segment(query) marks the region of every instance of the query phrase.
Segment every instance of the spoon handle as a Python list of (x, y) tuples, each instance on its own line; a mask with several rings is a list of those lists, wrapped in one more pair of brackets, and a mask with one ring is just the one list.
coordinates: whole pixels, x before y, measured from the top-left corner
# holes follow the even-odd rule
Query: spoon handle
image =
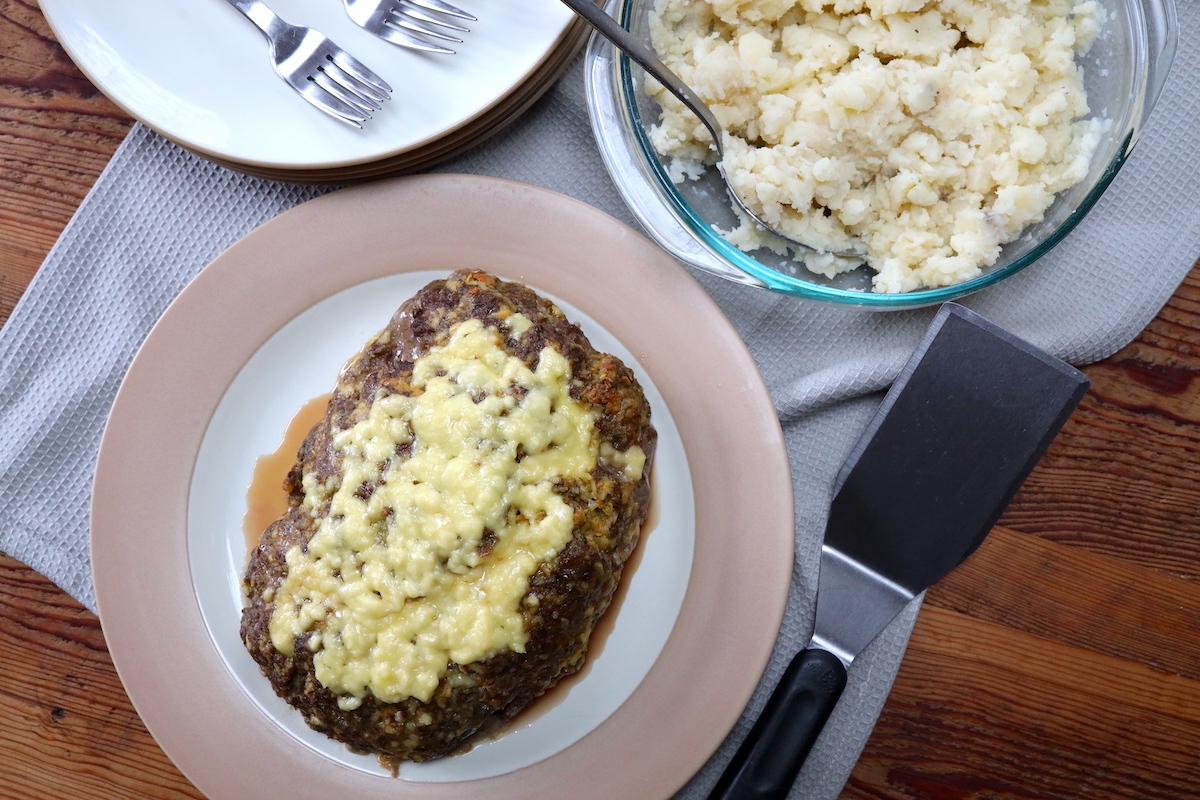
[(636, 39), (592, 0), (562, 0), (562, 2), (583, 18), (598, 32), (643, 68), (697, 115), (708, 130), (714, 141), (718, 157), (722, 157), (723, 153), (720, 124), (705, 103), (686, 84), (658, 59), (652, 50)]

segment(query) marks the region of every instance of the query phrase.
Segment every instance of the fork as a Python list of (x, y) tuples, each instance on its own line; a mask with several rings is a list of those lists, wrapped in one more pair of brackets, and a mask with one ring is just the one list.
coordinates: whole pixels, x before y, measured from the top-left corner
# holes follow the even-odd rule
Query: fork
[(369, 32), (400, 46), (432, 53), (454, 54), (453, 50), (441, 44), (429, 41), (426, 37), (447, 42), (462, 43), (462, 39), (438, 29), (466, 34), (470, 30), (452, 20), (478, 21), (476, 17), (441, 0), (344, 0), (347, 13), (359, 25)]
[(259, 0), (226, 0), (257, 26), (268, 39), (275, 71), (287, 83), (313, 105), (345, 123), (360, 128), (364, 121), (371, 118), (371, 112), (382, 108), (381, 102), (389, 98), (392, 88), (382, 79), (360, 62), (321, 33), (305, 26), (293, 25), (284, 21)]

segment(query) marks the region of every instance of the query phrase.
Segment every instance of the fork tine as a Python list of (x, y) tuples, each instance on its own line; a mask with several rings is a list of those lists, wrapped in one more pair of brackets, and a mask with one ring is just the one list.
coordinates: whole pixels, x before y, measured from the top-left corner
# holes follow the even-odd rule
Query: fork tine
[(454, 50), (424, 40), (397, 28), (386, 26), (374, 33), (384, 39), (400, 46), (432, 53), (443, 54), (455, 54)]
[(394, 11), (401, 16), (460, 32), (469, 32), (468, 28), (459, 25), (430, 14), (417, 8), (409, 8), (402, 5)]
[(367, 93), (379, 101), (388, 99), (393, 90), (389, 84), (348, 53), (339, 49), (326, 57), (332, 62), (366, 87)]
[(340, 120), (361, 129), (363, 121), (370, 118), (370, 116), (345, 103), (336, 97), (331, 95), (311, 77), (302, 86), (295, 86), (298, 92), (313, 105)]
[(471, 21), (477, 21), (476, 17), (449, 4), (440, 0), (405, 0), (412, 5), (419, 6), (448, 15)]
[(436, 30), (417, 21), (412, 20), (405, 14), (402, 13), (388, 20), (389, 24), (403, 28), (417, 34), (424, 36), (428, 36), (447, 41), (458, 43), (463, 43), (462, 39), (453, 36)]
[(360, 103), (364, 103), (370, 108), (376, 110), (380, 109), (389, 96), (366, 84), (360, 83), (353, 74), (345, 70), (340, 63), (331, 57), (323, 68), (324, 74), (358, 99)]
[(371, 112), (382, 108), (381, 104), (372, 97), (361, 93), (360, 89), (343, 75), (336, 68), (332, 67), (328, 69), (320, 68), (313, 78), (316, 83), (331, 94), (370, 118)]

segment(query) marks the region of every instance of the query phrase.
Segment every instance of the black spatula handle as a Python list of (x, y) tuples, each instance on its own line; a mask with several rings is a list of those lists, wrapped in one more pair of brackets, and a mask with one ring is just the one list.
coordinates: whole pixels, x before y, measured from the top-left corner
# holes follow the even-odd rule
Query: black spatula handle
[(832, 711), (846, 684), (846, 671), (839, 658), (824, 650), (810, 647), (796, 655), (787, 669), (758, 720), (719, 780), (708, 800), (781, 800), (787, 797), (803, 763)]

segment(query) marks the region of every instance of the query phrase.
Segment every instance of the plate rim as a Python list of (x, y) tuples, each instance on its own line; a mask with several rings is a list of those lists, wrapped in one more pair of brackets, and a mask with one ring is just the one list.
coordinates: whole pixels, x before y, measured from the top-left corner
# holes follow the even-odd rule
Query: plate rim
[[(625, 343), (658, 385), (683, 435), (697, 501), (695, 551), (689, 585), (676, 625), (656, 663), (628, 701), (582, 740), (540, 763), (470, 784), (494, 797), (554, 797), (568, 785), (577, 797), (670, 796), (705, 763), (740, 717), (772, 655), (787, 601), (794, 547), (794, 515), (790, 469), (777, 416), (752, 357), (718, 306), (683, 268), (640, 234), (592, 207), (552, 191), (501, 179), (459, 175), (396, 178), (341, 190), (294, 207), (232, 244), (189, 284), (150, 331), (123, 381), (101, 440), (91, 502), (92, 566), (99, 615), (115, 666), (139, 715), (177, 768), (213, 799), (244, 796), (249, 780), (304, 798), (350, 789), (418, 798), (461, 797), (462, 783), (420, 784), (371, 776), (315, 758), (249, 703), (210, 640), (195, 597), (187, 551), (186, 525), (191, 469), (212, 412), (250, 353), (293, 315), (341, 286), (397, 271), (395, 252), (380, 249), (406, 233), (442, 224), (455, 233), (454, 258), (494, 256), (525, 264), (523, 279), (580, 307)], [(386, 219), (400, 222), (377, 242), (364, 244), (345, 270), (326, 269), (351, 234)], [(560, 269), (564, 254), (640, 283), (632, 307), (611, 304), (625, 290), (574, 269)], [(229, 331), (240, 322), (227, 363), (216, 370), (212, 350), (195, 331)], [(436, 248), (405, 240), (411, 269), (429, 269)], [(714, 375), (708, 392), (693, 392), (696, 369), (715, 362), (734, 369)], [(653, 296), (670, 297), (669, 313), (647, 323), (646, 305)], [(297, 259), (279, 274), (269, 258), (289, 241)], [(243, 296), (262, 314), (246, 321), (242, 309), (213, 302)], [(736, 656), (734, 664), (696, 656), (713, 648)], [(714, 619), (727, 624), (715, 645), (705, 634)], [(264, 283), (288, 297), (255, 301)], [(648, 326), (655, 334), (630, 341), (625, 332)], [(711, 694), (709, 703), (693, 703), (697, 684)], [(154, 570), (139, 569), (129, 581), (131, 563), (154, 564)], [(130, 525), (157, 535), (129, 536)], [(698, 431), (698, 420), (724, 424)], [(585, 253), (577, 245), (591, 238), (595, 246)], [(561, 224), (538, 227), (551, 214)], [(723, 582), (738, 592), (711, 591)], [(728, 475), (728, 463), (748, 468)], [(530, 243), (544, 248), (531, 258)]]

